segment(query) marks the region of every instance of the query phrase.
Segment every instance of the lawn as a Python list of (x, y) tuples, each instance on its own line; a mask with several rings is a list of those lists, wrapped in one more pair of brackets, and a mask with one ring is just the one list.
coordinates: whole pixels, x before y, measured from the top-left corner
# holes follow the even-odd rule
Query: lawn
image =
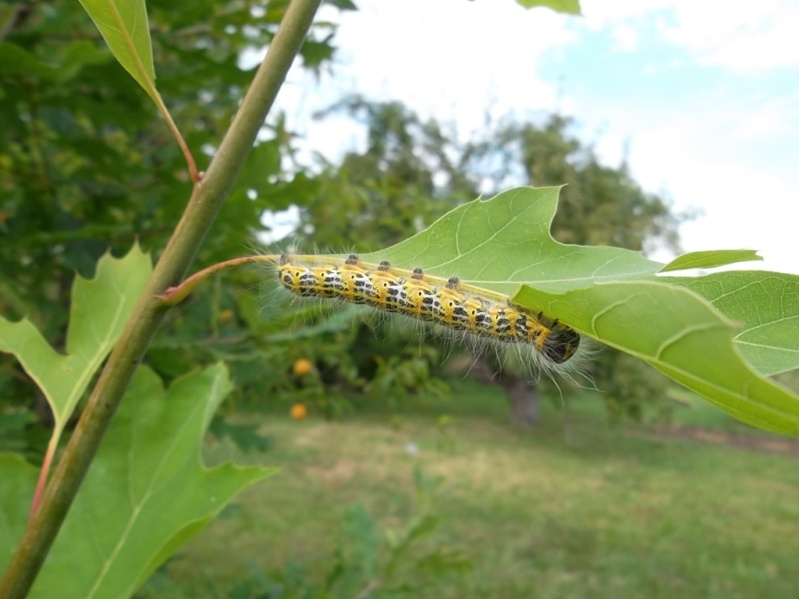
[[(442, 519), (434, 533), (409, 549), (409, 560), (438, 546), (470, 560), (471, 571), (446, 576), (409, 597), (510, 597), (785, 598), (799, 595), (799, 463), (795, 457), (655, 435), (640, 427), (610, 425), (595, 394), (572, 402), (568, 441), (564, 437), (562, 412), (546, 401), (541, 427), (523, 435), (507, 426), (505, 401), (495, 388), (458, 383), (452, 398), (434, 403), (416, 402), (390, 416), (364, 412), (333, 424), (314, 417), (295, 422), (282, 414), (251, 415), (274, 444), (268, 452), (243, 454), (227, 443), (208, 447), (210, 462), (232, 454), (238, 459), (280, 466), (280, 473), (243, 493), (236, 505), (189, 543), (146, 587), (141, 597), (274, 597), (266, 592), (232, 595), (233, 586), (301, 564), (307, 580), (319, 585), (332, 568), (335, 549), (345, 537), (341, 525), (353, 504), (361, 504), (372, 514), (382, 532), (403, 527), (414, 513), (414, 468), (443, 481), (432, 511)], [(722, 430), (744, 431), (711, 407), (697, 405), (683, 417)]]

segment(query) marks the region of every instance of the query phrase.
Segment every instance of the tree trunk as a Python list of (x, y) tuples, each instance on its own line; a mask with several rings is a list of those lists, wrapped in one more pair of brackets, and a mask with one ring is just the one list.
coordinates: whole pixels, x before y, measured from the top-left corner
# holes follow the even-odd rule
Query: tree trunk
[(516, 428), (527, 429), (537, 426), (539, 419), (539, 394), (537, 388), (518, 375), (505, 375), (501, 383), (508, 397), (510, 408), (510, 424)]
[(523, 377), (510, 372), (506, 370), (498, 372), (486, 358), (482, 357), (478, 359), (472, 368), (474, 375), (483, 382), (498, 384), (505, 392), (508, 398), (510, 410), (510, 424), (514, 427), (522, 429), (529, 429), (537, 426), (539, 419), (539, 394), (537, 388)]

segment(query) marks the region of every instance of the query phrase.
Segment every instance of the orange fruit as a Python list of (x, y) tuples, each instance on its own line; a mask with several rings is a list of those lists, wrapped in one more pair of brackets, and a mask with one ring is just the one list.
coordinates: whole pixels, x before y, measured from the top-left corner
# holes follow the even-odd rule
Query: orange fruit
[(301, 420), (306, 418), (307, 414), (307, 409), (304, 404), (298, 403), (292, 406), (290, 412), (291, 417), (296, 420)]
[(292, 371), (295, 376), (300, 377), (305, 375), (312, 371), (313, 365), (310, 360), (302, 358), (295, 361), (292, 368)]

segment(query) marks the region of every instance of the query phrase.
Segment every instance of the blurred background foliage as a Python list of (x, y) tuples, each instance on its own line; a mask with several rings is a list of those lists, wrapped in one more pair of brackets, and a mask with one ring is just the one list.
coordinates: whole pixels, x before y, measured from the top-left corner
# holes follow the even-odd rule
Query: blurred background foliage
[[(667, 199), (643, 191), (623, 165), (600, 165), (592, 149), (571, 134), (571, 120), (559, 115), (543, 116), (535, 122), (488, 122), (478, 137), (463, 141), (450, 123), (423, 119), (398, 102), (375, 102), (355, 94), (341, 99), (316, 118), (345, 115), (366, 135), (363, 147), (338, 157), (307, 158), (283, 114), (272, 115), (195, 263), (198, 268), (249, 252), (294, 248), (307, 251), (377, 250), (415, 233), (458, 204), (517, 185), (566, 185), (552, 232), (563, 243), (613, 245), (641, 251), (660, 246), (678, 249), (677, 225), (685, 216), (671, 213)], [(136, 240), (157, 259), (191, 192), (184, 160), (151, 102), (108, 53), (78, 2), (3, 2), (0, 11), (0, 312), (11, 318), (29, 317), (57, 347), (65, 339), (71, 282), (76, 271), (90, 278), (97, 260), (106, 250), (120, 256)], [(221, 275), (172, 312), (146, 359), (167, 380), (210, 362), (224, 360), (231, 366), (237, 392), (225, 409), (235, 411), (278, 402), (308, 405), (331, 418), (342, 417), (365, 402), (383, 404), (388, 411), (410, 393), (434, 398), (448, 392), (446, 376), (464, 376), (473, 366), (443, 370), (442, 363), (455, 352), (434, 335), (422, 336), (409, 322), (381, 322), (356, 308), (295, 304), (275, 291), (267, 271), (255, 268)], [(269, 45), (287, 0), (258, 4), (228, 0), (209, 3), (155, 0), (148, 3), (159, 89), (202, 169), (226, 129), (253, 73), (241, 59), (243, 52)], [(664, 398), (665, 379), (631, 358), (606, 349), (591, 369), (611, 414), (641, 417), (644, 406)], [(35, 387), (12, 359), (0, 355), (0, 418), (5, 448), (38, 447), (39, 423), (47, 423), (46, 403), (30, 406)], [(334, 69), (336, 24), (317, 22), (301, 52), (301, 67), (317, 75)], [(293, 235), (270, 246), (270, 222), (290, 207), (300, 210)], [(356, 8), (347, 0), (331, 2), (342, 11)], [(235, 435), (219, 421), (214, 430)]]

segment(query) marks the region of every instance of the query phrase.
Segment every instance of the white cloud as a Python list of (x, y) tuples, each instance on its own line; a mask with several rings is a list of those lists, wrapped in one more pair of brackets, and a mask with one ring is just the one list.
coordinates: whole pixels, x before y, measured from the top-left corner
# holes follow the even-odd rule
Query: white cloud
[(623, 23), (613, 27), (613, 32), (612, 32), (615, 45), (615, 49), (623, 51), (634, 51), (638, 46), (638, 33), (629, 24)]
[(740, 71), (788, 66), (799, 66), (799, 53), (796, 46), (796, 33), (799, 29), (799, 5), (781, 0), (760, 0), (756, 3), (733, 3), (723, 0), (706, 0), (702, 2), (681, 2), (675, 6), (677, 21), (675, 25), (664, 30), (664, 34), (667, 39), (692, 51), (703, 64), (723, 66)]
[(581, 0), (582, 11), (591, 27), (603, 27), (609, 24), (617, 23), (626, 19), (635, 19), (647, 15), (652, 12), (670, 8), (680, 0)]
[[(558, 86), (543, 79), (539, 74), (541, 57), (576, 38), (566, 30), (566, 24), (571, 17), (542, 9), (524, 10), (513, 2), (466, 2), (458, 0), (382, 0), (377, 3), (363, 3), (360, 10), (333, 18), (340, 25), (336, 40), (341, 45), (334, 78), (325, 78), (322, 97), (311, 103), (318, 109), (349, 93), (358, 92), (373, 100), (400, 100), (424, 116), (435, 115), (440, 121), (456, 123), (463, 134), (485, 127), (486, 118), (498, 118), (512, 111), (561, 110)], [(295, 99), (289, 91), (280, 105), (302, 120)], [(308, 104), (301, 104), (303, 112), (307, 112)]]
[(721, 155), (718, 151), (720, 144), (712, 129), (704, 129), (701, 125), (702, 115), (669, 118), (662, 126), (637, 131), (630, 163), (633, 176), (648, 189), (666, 189), (675, 200), (677, 209), (701, 208), (701, 216), (681, 227), (681, 235), (686, 251), (726, 248), (749, 248), (761, 250), (767, 268), (795, 272), (799, 271), (795, 248), (795, 224), (799, 218), (799, 204), (794, 180), (783, 172), (766, 170), (751, 162), (745, 152), (737, 156)]
[(725, 0), (584, 0), (583, 9), (590, 26), (595, 29), (612, 25), (614, 38), (618, 35), (618, 29), (629, 23), (633, 26), (652, 13), (658, 13), (657, 30), (665, 41), (689, 51), (701, 64), (725, 67), (737, 71), (750, 71), (756, 69), (799, 66), (799, 50), (796, 43), (796, 36), (799, 29), (799, 5), (793, 0), (760, 0), (748, 3)]
[(796, 137), (799, 132), (799, 93), (794, 93), (789, 96), (771, 97), (766, 95), (756, 100), (757, 106), (748, 106), (743, 110), (730, 115), (731, 129), (731, 136), (742, 142), (786, 136)]

